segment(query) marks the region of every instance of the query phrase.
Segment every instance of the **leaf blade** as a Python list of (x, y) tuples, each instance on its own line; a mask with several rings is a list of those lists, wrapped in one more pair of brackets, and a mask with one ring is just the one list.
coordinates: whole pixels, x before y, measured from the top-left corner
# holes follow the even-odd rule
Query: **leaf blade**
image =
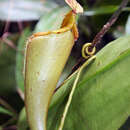
[[(127, 69), (130, 63), (129, 56), (130, 58), (130, 44), (129, 46), (130, 37), (128, 36), (123, 37), (125, 38), (121, 38), (111, 43), (101, 51), (97, 54), (97, 58), (94, 62), (94, 63), (90, 65), (86, 71), (84, 72), (85, 74), (78, 85), (76, 90), (65, 122), (65, 126), (64, 129), (78, 130), (79, 128), (83, 130), (102, 130), (100, 129), (109, 130), (115, 130), (119, 128), (124, 122), (128, 117), (130, 114), (130, 102), (129, 104), (130, 96), (129, 94), (130, 90), (129, 85), (130, 85), (129, 81), (130, 73), (128, 73), (128, 69)], [(63, 110), (67, 100), (67, 96), (64, 96), (63, 100), (61, 99), (62, 95), (64, 95), (65, 92), (59, 89), (56, 93), (60, 93), (64, 92), (60, 96), (57, 94), (53, 96), (57, 98), (57, 104), (56, 101), (54, 105), (52, 102), (52, 107), (50, 107), (50, 109), (48, 119), (48, 129), (52, 129), (56, 130), (63, 112)], [(99, 61), (103, 61), (100, 64)], [(53, 122), (52, 124), (51, 120), (52, 118)], [(63, 89), (64, 86), (60, 88)], [(68, 90), (69, 88), (71, 86), (68, 86)], [(68, 91), (66, 87), (65, 89)], [(56, 126), (53, 125), (56, 124)], [(99, 73), (94, 73), (97, 72)]]

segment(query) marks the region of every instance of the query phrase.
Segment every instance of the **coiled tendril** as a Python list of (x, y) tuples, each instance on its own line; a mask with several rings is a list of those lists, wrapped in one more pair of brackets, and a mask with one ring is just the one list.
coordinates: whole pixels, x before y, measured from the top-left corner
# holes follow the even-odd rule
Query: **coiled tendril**
[(82, 54), (83, 58), (87, 59), (95, 54), (96, 50), (96, 47), (93, 47), (91, 50), (91, 47), (92, 43), (87, 43), (83, 45), (82, 50)]

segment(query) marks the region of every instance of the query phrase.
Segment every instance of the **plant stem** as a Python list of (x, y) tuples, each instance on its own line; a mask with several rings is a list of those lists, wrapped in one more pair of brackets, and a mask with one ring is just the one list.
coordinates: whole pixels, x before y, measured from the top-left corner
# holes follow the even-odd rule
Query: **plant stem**
[(4, 107), (14, 114), (16, 116), (17, 116), (17, 112), (5, 101), (1, 98), (0, 99), (0, 105), (4, 106)]
[(99, 44), (102, 38), (105, 34), (116, 21), (118, 18), (123, 8), (127, 5), (129, 0), (123, 0), (118, 9), (111, 17), (108, 21), (102, 28), (99, 32), (95, 37), (92, 42), (91, 48), (92, 46), (92, 48), (98, 44)]

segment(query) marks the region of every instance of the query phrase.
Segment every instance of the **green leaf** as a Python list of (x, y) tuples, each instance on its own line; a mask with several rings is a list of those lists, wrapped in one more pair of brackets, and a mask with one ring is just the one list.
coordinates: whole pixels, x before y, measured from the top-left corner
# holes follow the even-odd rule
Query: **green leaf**
[(28, 36), (29, 37), (31, 33), (31, 32), (29, 28), (28, 28), (24, 30), (21, 37), (20, 38), (18, 42), (18, 50), (16, 56), (16, 69), (15, 74), (17, 86), (24, 92), (24, 78), (23, 74), (24, 60), (24, 52), (25, 44)]
[(17, 126), (18, 126), (18, 130), (26, 130), (28, 127), (26, 116), (25, 108), (24, 107), (20, 113)]
[[(0, 41), (0, 81), (1, 79), (0, 86), (0, 95), (3, 96), (1, 95), (6, 95), (15, 90), (15, 86), (16, 86), (14, 77), (15, 77), (14, 73), (15, 69), (15, 60), (16, 50), (13, 49), (1, 40)], [(10, 39), (14, 37), (12, 34), (11, 37), (8, 38)]]
[(114, 12), (118, 9), (118, 6), (102, 6), (104, 7), (100, 7), (89, 10), (89, 9), (84, 12), (84, 15), (89, 16), (97, 15), (110, 14)]
[(11, 112), (4, 108), (0, 106), (0, 113), (2, 114), (6, 114), (12, 116), (13, 114)]
[[(111, 14), (115, 12), (118, 8), (120, 6), (109, 5), (108, 6), (104, 6), (96, 8), (86, 10), (83, 14), (83, 15), (88, 16), (100, 15)], [(125, 11), (130, 11), (130, 7), (126, 7), (122, 10)]]
[[(96, 60), (88, 67), (84, 71), (84, 73), (77, 87), (73, 96), (72, 103), (68, 111), (65, 122), (64, 126), (64, 130), (80, 130), (78, 129), (87, 130), (117, 130), (123, 124), (130, 114), (130, 79), (129, 81), (130, 74), (129, 70), (130, 62), (130, 35), (118, 39), (114, 41), (109, 44), (96, 54)], [(54, 95), (50, 108), (48, 118), (48, 130), (57, 130), (60, 122), (65, 105), (68, 99), (68, 95), (70, 91), (71, 87), (76, 75), (76, 71), (61, 87)]]

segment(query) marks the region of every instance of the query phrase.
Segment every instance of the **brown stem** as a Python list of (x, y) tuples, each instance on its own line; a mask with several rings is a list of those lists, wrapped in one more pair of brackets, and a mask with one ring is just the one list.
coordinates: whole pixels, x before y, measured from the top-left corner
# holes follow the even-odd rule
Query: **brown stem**
[[(123, 8), (127, 5), (129, 0), (123, 0), (119, 7), (117, 11), (115, 11), (115, 12), (108, 21), (102, 28), (98, 34), (97, 34), (93, 40), (90, 48), (90, 53), (94, 47), (99, 43), (100, 43), (100, 42), (102, 38), (105, 34), (116, 21), (118, 18)], [(81, 58), (77, 64), (73, 67), (73, 70), (75, 70), (80, 66), (83, 61), (83, 58)]]
[(102, 38), (105, 34), (116, 21), (118, 18), (123, 8), (127, 5), (129, 0), (123, 0), (118, 9), (112, 16), (108, 21), (102, 28), (100, 31), (95, 37), (92, 42), (91, 48), (92, 47), (93, 48), (95, 46), (99, 43), (100, 43), (100, 42)]

